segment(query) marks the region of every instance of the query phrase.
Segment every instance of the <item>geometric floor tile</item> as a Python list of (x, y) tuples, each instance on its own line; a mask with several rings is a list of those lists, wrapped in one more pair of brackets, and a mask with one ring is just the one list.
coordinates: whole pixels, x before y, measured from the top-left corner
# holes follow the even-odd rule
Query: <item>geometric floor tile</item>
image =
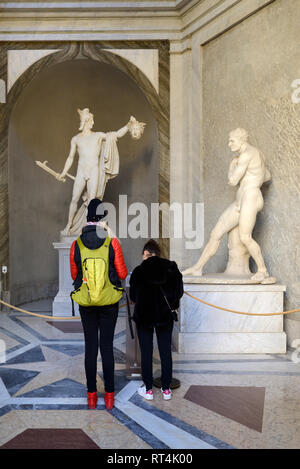
[(45, 361), (45, 358), (42, 351), (40, 346), (37, 346), (13, 358), (6, 361), (5, 363), (6, 365), (8, 364), (27, 363)]
[(47, 347), (53, 350), (55, 350), (65, 354), (71, 357), (75, 357), (77, 355), (83, 354), (85, 350), (85, 348), (84, 344), (49, 344), (48, 342)]
[(20, 389), (28, 383), (39, 374), (39, 372), (27, 370), (17, 370), (8, 368), (6, 369), (0, 367), (0, 377), (8, 391), (12, 396)]
[(83, 385), (70, 379), (66, 378), (52, 383), (46, 386), (41, 387), (28, 392), (18, 396), (21, 397), (44, 398), (71, 398), (86, 397), (86, 387)]
[[(115, 395), (123, 389), (128, 383), (128, 379), (126, 376), (126, 371), (125, 369), (123, 370), (115, 370), (114, 377), (115, 375), (114, 389)], [(103, 381), (103, 372), (99, 372), (98, 374), (102, 379)]]
[(83, 330), (81, 321), (74, 321), (76, 322), (68, 321), (47, 321), (47, 323), (53, 326), (59, 330), (65, 333), (83, 333)]
[(80, 429), (27, 429), (0, 447), (2, 449), (101, 449), (90, 438), (85, 432)]
[[(20, 448), (87, 449), (91, 447), (129, 449), (149, 448), (158, 449), (186, 449), (212, 447), (217, 449), (240, 448), (300, 448), (300, 435), (297, 426), (300, 420), (300, 367), (293, 361), (290, 352), (286, 356), (270, 355), (233, 355), (220, 359), (218, 355), (181, 355), (175, 352), (173, 356), (174, 372), (186, 387), (181, 391), (174, 390), (172, 401), (163, 401), (159, 389), (154, 391), (154, 401), (147, 403), (136, 393), (141, 380), (130, 380), (126, 378), (126, 319), (125, 314), (118, 320), (114, 342), (115, 374), (115, 408), (107, 413), (103, 400), (104, 386), (100, 351), (98, 351), (98, 367), (97, 382), (99, 397), (97, 411), (88, 411), (86, 399), (86, 384), (84, 364), (84, 338), (80, 321), (70, 322), (47, 318), (48, 325), (41, 319), (24, 317), (17, 313), (0, 313), (0, 339), (6, 343), (6, 361), (0, 364), (0, 448)], [(154, 377), (160, 377), (161, 369), (156, 338), (154, 344)], [(50, 313), (52, 302), (48, 309), (38, 305), (30, 310)]]
[(248, 427), (262, 433), (265, 392), (265, 387), (248, 387), (226, 386), (197, 386), (191, 385), (184, 397), (184, 398), (192, 402)]

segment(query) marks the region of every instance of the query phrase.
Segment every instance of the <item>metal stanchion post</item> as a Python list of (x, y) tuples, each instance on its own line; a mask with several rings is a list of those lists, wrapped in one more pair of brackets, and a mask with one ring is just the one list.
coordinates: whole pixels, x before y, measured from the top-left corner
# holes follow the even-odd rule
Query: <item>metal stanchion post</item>
[[(141, 379), (141, 358), (140, 351), (136, 329), (134, 321), (132, 323), (132, 327), (134, 335), (134, 339), (132, 339), (129, 324), (128, 311), (126, 316), (126, 375), (127, 379)], [(129, 275), (126, 279), (125, 289), (129, 297)], [(130, 314), (132, 317), (133, 310), (133, 306), (129, 303)]]

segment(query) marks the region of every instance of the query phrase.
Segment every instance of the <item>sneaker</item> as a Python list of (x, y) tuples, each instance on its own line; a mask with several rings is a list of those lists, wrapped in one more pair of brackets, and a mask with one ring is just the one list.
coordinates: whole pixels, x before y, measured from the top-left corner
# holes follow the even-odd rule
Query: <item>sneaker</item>
[(172, 397), (172, 393), (170, 389), (163, 390), (161, 387), (161, 392), (163, 396), (163, 399), (166, 400), (170, 400)]
[(153, 393), (152, 389), (146, 391), (146, 387), (147, 386), (143, 385), (138, 388), (138, 394), (144, 398), (144, 399), (149, 400), (153, 400)]

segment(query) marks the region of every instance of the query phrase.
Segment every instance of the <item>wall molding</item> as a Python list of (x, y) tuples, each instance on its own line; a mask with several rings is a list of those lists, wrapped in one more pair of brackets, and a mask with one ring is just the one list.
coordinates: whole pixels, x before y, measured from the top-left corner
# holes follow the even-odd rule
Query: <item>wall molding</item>
[(42, 2), (36, 1), (22, 1), (24, 2), (9, 1), (0, 3), (1, 7), (4, 11), (14, 12), (23, 11), (29, 12), (52, 11), (105, 11), (143, 11), (147, 10), (168, 11), (176, 11), (180, 12), (182, 9), (189, 8), (189, 5), (195, 3), (195, 0), (144, 0), (122, 1), (113, 0), (109, 1), (97, 0), (99, 1), (90, 1), (86, 0), (82, 1), (59, 1), (43, 0)]
[(165, 40), (184, 41), (193, 35), (200, 33), (204, 34), (203, 43), (220, 34), (257, 11), (276, 0), (166, 0), (162, 2), (155, 0), (147, 1), (120, 2), (115, 1), (81, 2), (0, 2), (0, 41), (44, 41), (48, 40), (73, 41), (116, 40)]

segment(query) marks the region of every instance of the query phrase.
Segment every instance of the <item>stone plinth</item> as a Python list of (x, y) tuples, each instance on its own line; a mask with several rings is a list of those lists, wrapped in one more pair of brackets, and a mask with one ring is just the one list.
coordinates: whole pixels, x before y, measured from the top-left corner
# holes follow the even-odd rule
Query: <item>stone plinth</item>
[[(72, 306), (70, 297), (70, 293), (74, 290), (70, 270), (70, 249), (72, 242), (77, 238), (73, 237), (68, 238), (70, 239), (64, 238), (62, 242), (57, 242), (53, 243), (53, 247), (58, 250), (59, 262), (59, 290), (53, 302), (52, 312), (54, 316), (72, 316)], [(74, 301), (75, 313), (77, 315), (79, 315), (78, 305)]]
[[(275, 316), (246, 316), (219, 310), (203, 304), (184, 294), (182, 298), (178, 323), (173, 335), (176, 348), (179, 353), (286, 353), (286, 335), (283, 331), (283, 315)], [(184, 288), (186, 292), (207, 302), (223, 307), (238, 311), (254, 313), (270, 313), (283, 311), (283, 298), (286, 287), (282, 285), (220, 285), (185, 283)]]

